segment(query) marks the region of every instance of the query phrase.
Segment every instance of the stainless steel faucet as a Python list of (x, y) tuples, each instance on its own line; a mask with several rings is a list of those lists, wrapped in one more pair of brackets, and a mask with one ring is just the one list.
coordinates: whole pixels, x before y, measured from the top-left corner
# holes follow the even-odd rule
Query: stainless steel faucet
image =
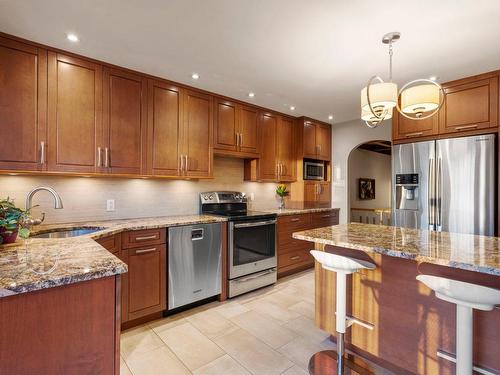
[[(42, 191), (46, 191), (52, 194), (54, 198), (54, 209), (63, 209), (63, 204), (61, 198), (58, 194), (53, 188), (49, 187), (45, 187), (41, 186), (42, 187), (37, 187), (30, 191), (27, 196), (26, 201), (26, 210), (30, 210), (32, 207), (32, 201), (33, 197), (37, 192)], [(41, 224), (44, 220), (46, 214), (42, 211), (42, 217), (37, 219), (29, 219), (27, 224), (31, 226)]]

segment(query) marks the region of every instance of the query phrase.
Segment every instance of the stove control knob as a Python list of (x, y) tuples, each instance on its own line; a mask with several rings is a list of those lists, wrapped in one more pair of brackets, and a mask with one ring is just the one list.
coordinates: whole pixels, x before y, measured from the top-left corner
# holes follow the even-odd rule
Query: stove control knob
[(209, 195), (208, 196), (208, 200), (213, 200), (213, 195), (211, 194)]

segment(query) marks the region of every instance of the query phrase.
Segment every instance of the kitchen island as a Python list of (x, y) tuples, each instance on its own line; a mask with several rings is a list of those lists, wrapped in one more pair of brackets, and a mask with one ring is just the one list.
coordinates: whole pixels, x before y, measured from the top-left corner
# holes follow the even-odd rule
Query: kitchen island
[[(415, 279), (418, 274), (428, 274), (446, 277), (495, 288), (500, 288), (500, 238), (400, 228), (365, 224), (353, 223), (315, 229), (294, 233), (294, 238), (315, 243), (315, 249), (370, 261), (378, 267), (372, 271), (363, 271), (351, 276), (348, 288), (348, 311), (351, 315), (376, 325), (373, 331), (354, 325), (346, 336), (347, 349), (352, 351), (398, 374), (454, 374), (454, 365), (436, 356), (437, 350), (455, 353), (455, 306), (436, 298), (432, 291)], [(474, 310), (474, 363), (496, 371), (500, 371), (500, 309), (487, 312)], [(335, 286), (335, 274), (325, 271), (316, 263), (315, 278), (315, 317), (316, 325), (326, 331), (334, 333)]]

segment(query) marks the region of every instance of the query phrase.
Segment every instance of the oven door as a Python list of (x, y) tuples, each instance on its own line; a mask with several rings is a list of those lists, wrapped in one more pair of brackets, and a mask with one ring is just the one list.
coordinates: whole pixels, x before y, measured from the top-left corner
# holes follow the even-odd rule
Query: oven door
[(229, 261), (230, 265), (229, 270), (229, 278), (232, 279), (278, 266), (277, 265), (276, 248), (276, 219), (270, 220), (229, 222)]

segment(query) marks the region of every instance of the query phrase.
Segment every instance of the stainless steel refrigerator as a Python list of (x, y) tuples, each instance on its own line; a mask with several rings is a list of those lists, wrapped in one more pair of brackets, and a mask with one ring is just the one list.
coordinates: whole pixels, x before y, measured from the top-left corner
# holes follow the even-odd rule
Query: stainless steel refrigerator
[(393, 145), (393, 225), (404, 227), (461, 233), (488, 235), (494, 235), (495, 229), (496, 194), (496, 142), (495, 135), (486, 135), (454, 138), (397, 145)]

